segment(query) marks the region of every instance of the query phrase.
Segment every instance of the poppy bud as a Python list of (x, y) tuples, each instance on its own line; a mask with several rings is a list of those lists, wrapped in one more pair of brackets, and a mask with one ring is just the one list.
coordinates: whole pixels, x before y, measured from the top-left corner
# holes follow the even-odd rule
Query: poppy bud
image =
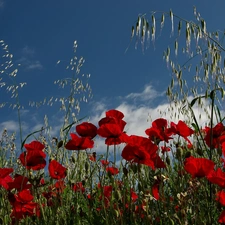
[(138, 190), (142, 190), (142, 186), (140, 182), (138, 184)]
[(176, 158), (179, 160), (180, 159), (182, 155), (182, 151), (180, 150), (182, 150), (179, 146), (176, 150)]
[(62, 147), (63, 145), (63, 141), (62, 140), (58, 142), (57, 147), (58, 149)]
[(222, 150), (219, 146), (217, 149), (218, 154), (221, 156), (222, 154)]
[(84, 186), (86, 182), (85, 180), (82, 180), (82, 185)]
[(73, 156), (71, 156), (71, 159), (73, 163), (76, 163), (76, 158)]
[(133, 164), (130, 166), (132, 171), (133, 171), (134, 174), (137, 173), (138, 169), (137, 165), (135, 164)]
[(114, 209), (115, 216), (118, 218), (120, 215), (120, 214), (118, 210)]
[(88, 172), (89, 168), (89, 163), (87, 162), (85, 162), (85, 168), (86, 174)]
[(203, 156), (203, 152), (201, 148), (197, 148), (197, 152), (199, 156)]
[(191, 156), (191, 152), (189, 151), (188, 150), (185, 154), (185, 159)]
[(126, 177), (128, 175), (128, 171), (126, 167), (123, 167), (123, 172)]
[(115, 198), (119, 200), (120, 199), (122, 198), (121, 193), (121, 192), (117, 190), (116, 192), (115, 190)]
[(166, 160), (166, 162), (169, 166), (170, 164), (170, 159), (167, 155)]

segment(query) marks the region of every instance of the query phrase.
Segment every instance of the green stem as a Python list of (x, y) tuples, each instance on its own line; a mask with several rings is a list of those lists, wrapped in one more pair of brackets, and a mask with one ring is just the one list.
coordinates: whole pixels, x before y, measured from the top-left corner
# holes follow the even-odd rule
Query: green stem
[(114, 167), (116, 164), (116, 145), (114, 145)]

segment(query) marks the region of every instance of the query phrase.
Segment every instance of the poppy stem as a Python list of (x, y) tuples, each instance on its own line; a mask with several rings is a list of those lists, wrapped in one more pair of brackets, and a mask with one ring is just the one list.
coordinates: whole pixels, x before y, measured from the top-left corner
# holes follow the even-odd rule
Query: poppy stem
[(116, 145), (114, 145), (114, 167), (116, 164)]

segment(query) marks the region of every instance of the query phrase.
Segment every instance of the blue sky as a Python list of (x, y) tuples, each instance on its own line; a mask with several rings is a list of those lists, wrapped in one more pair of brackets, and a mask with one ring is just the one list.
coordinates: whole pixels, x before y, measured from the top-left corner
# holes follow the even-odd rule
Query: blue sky
[[(55, 0), (42, 0), (36, 1), (24, 0), (20, 1), (6, 0), (0, 0), (0, 39), (7, 44), (15, 64), (21, 64), (16, 78), (17, 82), (24, 82), (28, 84), (20, 91), (20, 102), (25, 108), (22, 112), (23, 127), (25, 136), (39, 127), (43, 124), (43, 117), (46, 113), (57, 130), (60, 125), (60, 114), (57, 108), (44, 106), (37, 109), (28, 107), (27, 101), (40, 101), (45, 97), (58, 96), (65, 93), (52, 83), (56, 80), (71, 76), (71, 72), (64, 69), (73, 55), (73, 44), (76, 39), (78, 44), (77, 56), (86, 58), (81, 73), (91, 74), (89, 81), (92, 91), (93, 97), (88, 103), (81, 106), (80, 117), (87, 116), (95, 122), (102, 116), (104, 111), (113, 108), (117, 108), (124, 112), (128, 126), (128, 130), (135, 131), (139, 134), (144, 133), (144, 129), (149, 128), (147, 122), (149, 115), (153, 118), (159, 116), (158, 109), (165, 110), (168, 105), (166, 101), (165, 92), (171, 78), (171, 71), (167, 68), (166, 63), (162, 58), (163, 52), (175, 40), (169, 36), (171, 27), (168, 19), (160, 37), (158, 33), (154, 46), (151, 42), (149, 48), (143, 52), (140, 45), (136, 50), (133, 41), (125, 53), (130, 41), (131, 27), (135, 24), (138, 15), (146, 13), (151, 18), (150, 12), (156, 10), (169, 12), (170, 8), (176, 14), (189, 20), (193, 20), (193, 5), (195, 5), (202, 16), (207, 22), (208, 30), (224, 29), (225, 13), (225, 0), (209, 1), (211, 0), (199, 1), (190, 0), (186, 1), (178, 0), (168, 1), (164, 0), (150, 1), (139, 1), (129, 0), (117, 1), (67, 0), (63, 1)], [(0, 132), (5, 126), (10, 131), (18, 131), (16, 111), (5, 107), (0, 110)], [(0, 89), (0, 102), (13, 101), (10, 96)], [(57, 65), (58, 59), (62, 62)], [(11, 81), (4, 78), (10, 83)]]

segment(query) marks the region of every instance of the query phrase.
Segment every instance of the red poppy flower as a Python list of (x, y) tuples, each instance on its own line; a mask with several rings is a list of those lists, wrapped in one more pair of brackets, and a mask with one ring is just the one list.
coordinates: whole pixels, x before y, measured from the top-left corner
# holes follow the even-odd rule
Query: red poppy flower
[(152, 167), (154, 170), (154, 162), (151, 158), (148, 152), (142, 149), (141, 149), (137, 146), (126, 145), (123, 150), (121, 155), (125, 160), (133, 162), (140, 164), (143, 164)]
[(55, 160), (51, 160), (48, 167), (49, 173), (51, 177), (51, 178), (56, 179), (58, 180), (66, 177), (66, 168), (61, 165), (60, 163)]
[(30, 189), (32, 186), (32, 184), (29, 184), (28, 181), (29, 181), (27, 177), (17, 174), (14, 176), (14, 180), (11, 181), (13, 182), (8, 183), (9, 189), (10, 190), (14, 189), (14, 187), (17, 191), (21, 191), (25, 189)]
[(122, 120), (124, 118), (124, 114), (118, 110), (112, 109), (106, 112), (106, 117), (113, 117), (117, 119), (118, 120)]
[(89, 154), (89, 156), (88, 156), (90, 161), (96, 162), (96, 152), (91, 153), (93, 154)]
[(108, 138), (109, 137), (119, 137), (123, 132), (123, 131), (119, 125), (118, 124), (108, 123), (106, 124), (102, 124), (98, 130), (98, 134), (102, 137)]
[(142, 164), (149, 166), (153, 169), (155, 168), (155, 160), (157, 155), (156, 153), (158, 149), (157, 145), (153, 144), (148, 138), (140, 137), (142, 136), (131, 135), (129, 138), (128, 143), (124, 148), (121, 155), (125, 160), (134, 162)]
[(166, 168), (166, 165), (159, 156), (157, 153), (154, 159), (153, 159), (155, 167), (158, 168)]
[(106, 112), (106, 117), (100, 120), (99, 123), (99, 128), (97, 132), (99, 136), (106, 138), (105, 143), (107, 145), (115, 145), (119, 144), (123, 142), (127, 135), (123, 132), (123, 130), (126, 124), (126, 122), (121, 119), (125, 116), (119, 111), (117, 110), (110, 110)]
[(49, 190), (51, 191), (47, 192), (43, 192), (42, 195), (46, 198), (47, 202), (47, 206), (52, 206), (57, 207), (62, 205), (62, 198), (61, 198), (63, 191), (66, 187), (65, 182), (62, 180), (57, 180), (55, 184), (50, 186), (49, 185)]
[(194, 132), (194, 130), (193, 130), (186, 125), (187, 124), (180, 120), (179, 119), (178, 124), (176, 124), (173, 122), (171, 122), (171, 127), (167, 129), (167, 133), (170, 135), (172, 134), (176, 134), (182, 137), (191, 144), (190, 140), (187, 137), (192, 135)]
[(24, 166), (28, 169), (37, 170), (43, 169), (46, 165), (46, 160), (45, 162), (46, 155), (43, 151), (45, 147), (43, 144), (37, 141), (32, 141), (32, 142), (28, 144), (24, 144), (24, 146), (26, 149), (26, 151), (20, 154), (19, 158), (23, 166)]
[(167, 134), (166, 132), (167, 128), (167, 120), (162, 118), (159, 118), (152, 122), (152, 127), (146, 130), (145, 132), (153, 142), (157, 144), (161, 141), (166, 141), (167, 143), (170, 138)]
[(118, 124), (114, 124), (108, 123), (110, 124), (104, 124), (99, 127), (98, 131), (98, 135), (102, 137), (106, 138), (105, 143), (107, 145), (117, 145), (122, 143), (123, 142), (126, 135), (121, 128), (122, 127)]
[(8, 183), (13, 181), (13, 180), (9, 174), (13, 172), (13, 168), (0, 168), (0, 186), (4, 187), (7, 191), (9, 188)]
[(110, 175), (117, 175), (119, 172), (118, 168), (114, 167), (107, 167), (106, 170)]
[(24, 152), (20, 154), (19, 158), (23, 166), (24, 166), (28, 169), (37, 170), (43, 169), (46, 165), (46, 159), (45, 161), (46, 155), (43, 151), (33, 150), (35, 151), (30, 151)]
[(13, 168), (0, 168), (0, 178), (4, 178), (14, 171)]
[(52, 188), (52, 190), (57, 190), (57, 193), (61, 194), (66, 187), (64, 180), (57, 180), (53, 186), (49, 188)]
[(84, 122), (76, 126), (76, 132), (82, 137), (86, 137), (92, 139), (97, 135), (97, 127), (93, 124), (88, 122)]
[(100, 161), (102, 165), (102, 166), (106, 166), (109, 165), (109, 161), (105, 160), (100, 160)]
[(219, 203), (223, 206), (225, 206), (225, 191), (223, 190), (216, 193), (216, 201), (221, 202)]
[(216, 184), (222, 188), (225, 188), (225, 174), (219, 167), (215, 172), (214, 170), (209, 173), (207, 177), (207, 178), (211, 183)]
[(161, 145), (161, 150), (164, 155), (165, 152), (169, 152), (171, 150), (170, 147), (162, 146)]
[(94, 146), (94, 141), (87, 137), (78, 137), (76, 134), (72, 133), (69, 135), (71, 136), (71, 140), (69, 140), (65, 146), (66, 149), (69, 150), (84, 150), (89, 148), (93, 148)]
[(218, 220), (218, 222), (224, 224), (225, 222), (225, 210), (223, 211), (222, 212)]
[(102, 190), (103, 192), (103, 196), (101, 194), (99, 198), (101, 201), (103, 197), (104, 198), (104, 201), (105, 207), (108, 207), (110, 202), (112, 191), (112, 187), (111, 185), (107, 186), (100, 187), (102, 186), (98, 185), (98, 188), (104, 189)]
[(82, 183), (83, 182), (78, 182), (74, 184), (73, 183), (72, 189), (73, 191), (78, 192), (84, 193), (85, 191), (85, 189)]
[(19, 202), (27, 203), (28, 202), (32, 201), (34, 197), (33, 196), (32, 194), (31, 196), (30, 190), (26, 189), (21, 191), (20, 191), (16, 197), (15, 195), (16, 200)]
[(131, 198), (134, 203), (138, 198), (138, 194), (137, 196), (136, 192), (131, 189), (130, 192)]
[(30, 190), (24, 189), (26, 190), (23, 190), (16, 195), (14, 195), (14, 200), (9, 202), (12, 204), (13, 208), (12, 212), (10, 216), (12, 219), (13, 220), (17, 220), (17, 221), (24, 218), (28, 216), (32, 216), (37, 215), (35, 216), (40, 216), (40, 210), (38, 204), (34, 202), (32, 202), (34, 197), (31, 195)]
[(52, 200), (55, 198), (55, 194), (51, 191), (48, 192), (43, 192), (42, 195), (47, 201), (47, 206), (52, 207), (50, 206), (54, 206), (54, 202), (56, 205), (57, 201)]
[[(222, 153), (224, 157), (225, 155), (225, 141), (223, 141), (221, 145)], [(224, 137), (223, 138), (225, 139), (225, 135), (223, 135)]]
[(157, 200), (159, 200), (160, 197), (159, 192), (159, 183), (157, 182), (155, 182), (152, 187), (152, 193), (153, 197)]
[(44, 145), (38, 141), (32, 141), (32, 142), (28, 144), (24, 144), (24, 148), (25, 147), (27, 151), (35, 151), (35, 150), (39, 151), (43, 151), (43, 150), (45, 147), (45, 145)]
[[(219, 139), (222, 134), (222, 133), (224, 130), (224, 125), (222, 123), (218, 123), (215, 127), (212, 128), (212, 132), (210, 128), (211, 127), (205, 127), (204, 131), (206, 132), (206, 135), (204, 139), (206, 143), (209, 147), (215, 148), (219, 147), (220, 139)], [(211, 137), (212, 134), (212, 143), (210, 143)], [(209, 145), (211, 144), (212, 146)]]
[(199, 177), (204, 177), (208, 175), (214, 168), (215, 165), (214, 162), (208, 159), (204, 158), (195, 158), (192, 156), (191, 156), (187, 158), (186, 159), (184, 163), (184, 168), (188, 173), (192, 175), (192, 178)]

